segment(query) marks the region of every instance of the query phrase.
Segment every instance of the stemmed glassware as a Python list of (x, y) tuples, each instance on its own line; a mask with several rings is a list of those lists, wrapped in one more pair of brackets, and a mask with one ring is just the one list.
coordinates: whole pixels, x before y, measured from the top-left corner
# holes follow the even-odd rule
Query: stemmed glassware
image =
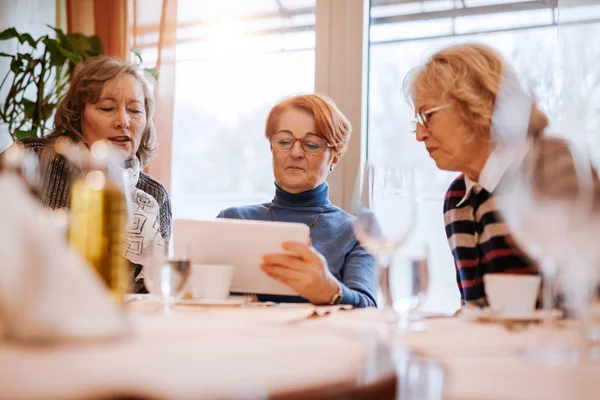
[(521, 163), (512, 169), (499, 188), (498, 205), (503, 217), (516, 240), (539, 264), (544, 279), (542, 300), (544, 307), (544, 339), (525, 350), (527, 356), (543, 363), (559, 364), (575, 362), (581, 353), (579, 348), (569, 347), (564, 339), (552, 340), (557, 335), (552, 315), (555, 297), (554, 288), (560, 286), (567, 310), (581, 318), (584, 325), (591, 288), (597, 280), (596, 262), (598, 258), (597, 244), (594, 244), (599, 220), (595, 208), (597, 193), (595, 179), (587, 155), (576, 146), (565, 142), (542, 139), (536, 145), (529, 144)]
[[(353, 224), (354, 231), (361, 245), (374, 256), (376, 262), (380, 296), (377, 303), (383, 311), (385, 326), (385, 333), (390, 333), (398, 330), (399, 317), (394, 307), (394, 292), (392, 288), (395, 275), (392, 271), (394, 256), (399, 247), (403, 245), (414, 229), (417, 213), (414, 176), (411, 166), (392, 164), (381, 164), (367, 163), (361, 178), (355, 189), (354, 198), (354, 213), (356, 217)], [(412, 279), (421, 279), (420, 274), (413, 274)]]

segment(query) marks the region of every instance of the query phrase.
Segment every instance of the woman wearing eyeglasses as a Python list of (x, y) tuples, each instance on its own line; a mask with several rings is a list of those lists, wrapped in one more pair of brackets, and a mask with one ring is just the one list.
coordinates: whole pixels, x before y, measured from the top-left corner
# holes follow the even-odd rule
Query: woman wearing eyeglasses
[(314, 304), (348, 304), (357, 307), (376, 306), (375, 261), (360, 245), (352, 230), (352, 216), (330, 203), (326, 178), (335, 167), (345, 152), (351, 133), (351, 124), (328, 97), (320, 94), (291, 96), (274, 106), (268, 115), (265, 135), (270, 143), (275, 181), (275, 194), (272, 202), (256, 205), (230, 208), (220, 212), (219, 217), (228, 218), (305, 223), (309, 226), (312, 246), (294, 242), (284, 243), (282, 253), (264, 255), (261, 268), (264, 272), (294, 289), (302, 297), (260, 295), (260, 301), (293, 302), (310, 302)]
[[(500, 92), (500, 85), (509, 68), (495, 51), (483, 45), (464, 44), (446, 48), (433, 55), (424, 65), (411, 73), (406, 80), (408, 92), (416, 111), (416, 139), (423, 142), (430, 156), (440, 169), (462, 173), (453, 181), (445, 196), (444, 209), (446, 233), (455, 263), (457, 281), (463, 303), (486, 304), (485, 290), (482, 277), (487, 273), (537, 274), (537, 267), (521, 250), (515, 243), (506, 225), (500, 217), (494, 197), (499, 183), (513, 161), (514, 154), (493, 145), (492, 134), (492, 119)], [(548, 122), (547, 118), (531, 100), (520, 105), (516, 100), (526, 98), (517, 89), (509, 104), (510, 123), (522, 124), (524, 135), (530, 138), (541, 137)], [(512, 86), (520, 88), (518, 81)]]

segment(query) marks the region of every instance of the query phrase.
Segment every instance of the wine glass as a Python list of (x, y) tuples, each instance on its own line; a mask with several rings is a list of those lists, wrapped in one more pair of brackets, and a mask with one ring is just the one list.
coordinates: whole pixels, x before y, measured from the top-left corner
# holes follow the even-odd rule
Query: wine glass
[(356, 217), (353, 223), (353, 229), (362, 246), (374, 256), (377, 267), (377, 273), (380, 292), (378, 303), (383, 312), (385, 324), (385, 332), (397, 329), (398, 316), (393, 308), (390, 269), (396, 250), (402, 245), (412, 232), (416, 221), (415, 187), (413, 170), (410, 166), (395, 164), (384, 164), (366, 163), (361, 180), (357, 183), (354, 195), (354, 212)]
[(168, 314), (172, 306), (179, 300), (183, 293), (191, 273), (191, 262), (188, 251), (175, 258), (172, 246), (168, 246), (169, 240), (165, 240), (161, 238), (156, 238), (159, 244), (154, 247), (151, 261), (144, 265), (144, 284), (149, 293), (161, 299), (164, 313)]
[(393, 258), (389, 267), (390, 279), (390, 286), (392, 301), (392, 307), (399, 317), (398, 325), (401, 331), (421, 331), (425, 329), (425, 323), (418, 321), (414, 313), (416, 309), (424, 303), (429, 285), (428, 254), (428, 247), (424, 245), (409, 242), (402, 248), (397, 250)]
[(593, 238), (597, 237), (598, 219), (594, 206), (596, 194), (595, 181), (587, 155), (574, 143), (542, 138), (521, 149), (523, 156), (518, 166), (512, 169), (499, 187), (498, 206), (515, 239), (539, 263), (544, 279), (543, 291), (544, 317), (543, 340), (525, 350), (526, 356), (545, 363), (558, 364), (576, 362), (580, 355), (579, 348), (571, 348), (562, 341), (553, 340), (555, 331), (551, 313), (554, 303), (553, 288), (560, 282), (567, 306), (577, 316), (585, 318), (591, 284), (597, 282), (595, 262), (598, 258), (598, 250)]

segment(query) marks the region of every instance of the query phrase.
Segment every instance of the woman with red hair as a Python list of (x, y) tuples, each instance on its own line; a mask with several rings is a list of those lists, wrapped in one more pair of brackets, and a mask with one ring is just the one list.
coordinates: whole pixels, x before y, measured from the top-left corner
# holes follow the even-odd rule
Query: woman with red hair
[(304, 223), (309, 226), (312, 246), (294, 242), (284, 243), (282, 253), (264, 255), (261, 269), (270, 276), (292, 287), (302, 297), (278, 296), (260, 296), (261, 301), (292, 302), (308, 301), (314, 304), (348, 304), (358, 307), (376, 306), (375, 260), (359, 244), (353, 232), (351, 215), (330, 203), (326, 179), (345, 152), (351, 133), (351, 124), (331, 100), (320, 93), (294, 96), (283, 100), (271, 110), (267, 119), (265, 136), (270, 142), (275, 180), (275, 194), (272, 202), (256, 205), (230, 208), (220, 212), (219, 217), (228, 218)]

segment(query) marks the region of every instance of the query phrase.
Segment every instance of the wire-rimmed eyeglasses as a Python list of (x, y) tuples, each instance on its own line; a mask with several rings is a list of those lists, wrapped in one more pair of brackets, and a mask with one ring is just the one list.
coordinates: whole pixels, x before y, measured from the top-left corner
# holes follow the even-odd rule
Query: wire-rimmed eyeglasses
[(329, 144), (322, 138), (312, 134), (308, 134), (301, 138), (296, 138), (293, 134), (286, 132), (278, 132), (270, 138), (270, 142), (273, 149), (281, 151), (290, 151), (293, 147), (296, 141), (300, 141), (302, 149), (308, 154), (319, 154), (325, 151), (329, 147), (334, 147), (333, 145)]
[(417, 123), (427, 129), (428, 127), (428, 122), (432, 115), (441, 110), (450, 107), (450, 104), (445, 104), (427, 110), (415, 113), (415, 119), (411, 121), (410, 125), (411, 133), (416, 133)]

